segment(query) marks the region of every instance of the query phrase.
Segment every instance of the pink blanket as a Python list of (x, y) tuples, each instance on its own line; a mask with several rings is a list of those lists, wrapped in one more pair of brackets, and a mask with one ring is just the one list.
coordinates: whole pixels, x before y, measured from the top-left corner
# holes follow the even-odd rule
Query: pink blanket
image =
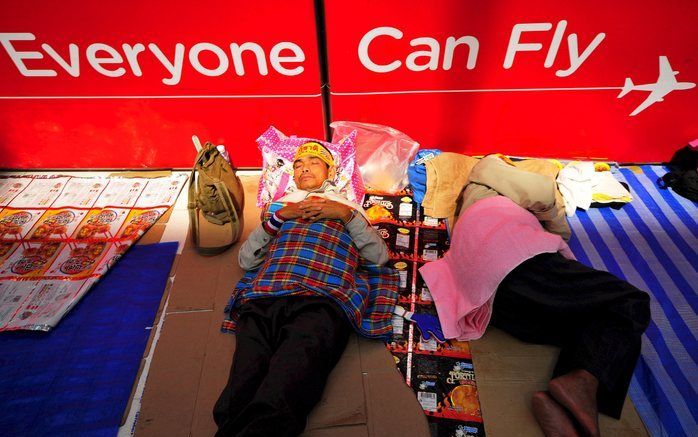
[(488, 325), (492, 312), (492, 304), (497, 288), (506, 275), (525, 260), (541, 253), (559, 252), (567, 258), (574, 259), (572, 252), (560, 236), (546, 232), (534, 216), (506, 197), (495, 196), (478, 201), (461, 214), (454, 229), (450, 249), (442, 259), (426, 264), (419, 270), (433, 297), (445, 337), (461, 340), (470, 340), (480, 338)]

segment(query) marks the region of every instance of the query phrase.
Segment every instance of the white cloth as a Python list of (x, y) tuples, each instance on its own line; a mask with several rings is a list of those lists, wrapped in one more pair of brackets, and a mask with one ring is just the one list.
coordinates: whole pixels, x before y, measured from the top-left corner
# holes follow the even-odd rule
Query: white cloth
[(604, 203), (617, 202), (623, 202), (628, 203), (633, 199), (630, 193), (620, 182), (616, 180), (612, 173), (608, 171), (604, 171), (602, 172), (597, 172), (592, 175), (592, 198), (594, 202)]
[(567, 164), (559, 173), (557, 178), (558, 188), (563, 197), (565, 207), (566, 215), (570, 217), (574, 216), (577, 207), (585, 210), (589, 208), (592, 201), (592, 190), (593, 184), (592, 179), (594, 175), (595, 171), (593, 162), (585, 161), (575, 161)]

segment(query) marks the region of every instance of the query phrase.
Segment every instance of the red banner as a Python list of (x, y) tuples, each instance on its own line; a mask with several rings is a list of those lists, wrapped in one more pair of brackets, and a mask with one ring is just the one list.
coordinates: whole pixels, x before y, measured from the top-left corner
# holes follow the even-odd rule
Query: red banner
[(306, 136), (323, 137), (323, 121), (313, 1), (297, 2), (272, 1), (262, 4), (214, 0), (196, 7), (187, 2), (144, 2), (127, 1), (110, 4), (70, 1), (56, 2), (31, 1), (4, 8), (0, 26), (0, 167), (42, 168), (191, 167), (195, 153), (191, 140), (191, 134), (227, 145), (238, 166), (259, 166), (262, 162), (254, 141), (271, 123), (283, 131)]
[[(693, 114), (697, 100), (698, 9), (692, 0), (678, 0), (667, 4), (654, 0), (638, 5), (627, 0), (611, 3), (592, 0), (583, 4), (538, 0), (485, 3), (468, 0), (446, 0), (437, 3), (358, 0), (354, 2), (326, 1), (326, 10), (332, 118), (384, 124), (400, 129), (425, 146), (473, 154), (496, 151), (516, 155), (598, 158), (639, 162), (668, 160), (673, 151), (698, 136), (698, 119)], [(74, 0), (54, 3), (32, 1), (3, 9), (0, 26), (0, 167), (48, 168), (188, 167), (194, 158), (191, 134), (228, 146), (239, 166), (260, 166), (260, 157), (253, 140), (270, 124), (286, 133), (312, 137), (324, 137), (316, 31), (313, 3), (272, 1), (261, 4), (215, 0), (195, 8), (184, 2), (88, 4)]]
[(698, 8), (693, 0), (631, 2), (627, 0), (612, 2), (561, 2), (550, 0), (483, 2), (471, 0), (450, 0), (438, 2), (361, 0), (356, 2), (326, 1), (327, 30), (332, 116), (334, 120), (353, 120), (389, 125), (408, 134), (424, 146), (471, 154), (499, 152), (515, 155), (572, 158), (604, 158), (626, 162), (667, 161), (675, 150), (698, 136), (697, 99), (698, 65), (694, 60), (698, 47)]

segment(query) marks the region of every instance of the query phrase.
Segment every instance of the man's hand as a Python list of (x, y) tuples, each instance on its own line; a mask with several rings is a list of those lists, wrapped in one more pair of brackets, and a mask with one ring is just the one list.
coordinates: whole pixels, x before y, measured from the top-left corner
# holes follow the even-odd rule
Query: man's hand
[(297, 203), (288, 203), (283, 207), (277, 211), (277, 214), (281, 220), (291, 220), (302, 217), (304, 211), (300, 209), (301, 202)]
[(344, 204), (324, 198), (314, 197), (310, 197), (299, 203), (299, 208), (302, 212), (302, 218), (310, 222), (314, 222), (323, 219), (339, 219), (345, 224), (353, 218), (352, 208)]

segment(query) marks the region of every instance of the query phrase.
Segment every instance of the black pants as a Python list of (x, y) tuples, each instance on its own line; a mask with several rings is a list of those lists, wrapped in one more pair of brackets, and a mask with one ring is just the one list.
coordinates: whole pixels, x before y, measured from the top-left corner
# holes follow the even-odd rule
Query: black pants
[(214, 419), (219, 429), (215, 436), (297, 436), (304, 430), (308, 414), (321, 398), (328, 375), (337, 363), (345, 348), (352, 328), (342, 310), (326, 298), (318, 297), (282, 297), (280, 298), (253, 300), (242, 306), (236, 334), (236, 347), (229, 379), (214, 408)]
[(599, 380), (598, 401), (599, 411), (612, 417), (619, 418), (635, 365), (640, 354), (641, 336), (650, 321), (649, 295), (606, 271), (598, 271), (554, 253), (538, 255), (528, 260), (509, 273), (499, 287), (493, 305), (492, 324), (515, 337), (527, 342), (560, 346), (561, 350), (552, 378), (577, 369), (586, 369)]

